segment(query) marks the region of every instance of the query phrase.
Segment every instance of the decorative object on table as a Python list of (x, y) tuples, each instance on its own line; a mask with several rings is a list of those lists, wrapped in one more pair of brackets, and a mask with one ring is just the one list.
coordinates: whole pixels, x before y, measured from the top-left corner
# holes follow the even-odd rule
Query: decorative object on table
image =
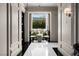
[(44, 32), (43, 31), (43, 36), (48, 35), (48, 30)]
[(39, 33), (36, 31), (32, 30), (31, 33), (31, 35), (35, 35), (35, 36)]
[(37, 36), (36, 36), (38, 40), (38, 42), (41, 42), (43, 38), (43, 34), (37, 34)]

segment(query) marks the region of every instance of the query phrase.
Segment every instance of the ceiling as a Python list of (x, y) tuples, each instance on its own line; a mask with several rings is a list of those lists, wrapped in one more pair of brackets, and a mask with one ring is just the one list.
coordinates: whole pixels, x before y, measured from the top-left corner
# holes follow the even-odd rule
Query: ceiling
[(49, 6), (47, 7), (52, 6), (57, 6), (59, 4), (57, 3), (26, 3), (25, 6), (33, 7), (38, 6)]

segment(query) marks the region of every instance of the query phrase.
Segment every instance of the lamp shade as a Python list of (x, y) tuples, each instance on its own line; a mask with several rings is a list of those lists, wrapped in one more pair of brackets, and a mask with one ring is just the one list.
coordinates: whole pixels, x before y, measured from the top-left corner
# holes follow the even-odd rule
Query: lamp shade
[(65, 7), (64, 12), (65, 15), (70, 17), (72, 13), (71, 10), (71, 8), (66, 8)]

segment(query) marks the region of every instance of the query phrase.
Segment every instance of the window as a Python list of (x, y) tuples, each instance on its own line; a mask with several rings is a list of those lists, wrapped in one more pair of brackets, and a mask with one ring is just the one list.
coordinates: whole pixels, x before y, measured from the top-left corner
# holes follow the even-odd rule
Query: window
[(46, 13), (32, 13), (32, 29), (46, 29), (46, 21), (48, 18), (48, 14)]

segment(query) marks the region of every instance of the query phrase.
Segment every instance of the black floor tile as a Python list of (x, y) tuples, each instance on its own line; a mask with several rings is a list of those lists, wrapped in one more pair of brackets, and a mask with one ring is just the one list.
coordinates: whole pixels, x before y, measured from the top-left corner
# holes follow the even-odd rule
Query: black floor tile
[(58, 56), (63, 56), (58, 49), (59, 48), (53, 48), (53, 49), (57, 55)]

